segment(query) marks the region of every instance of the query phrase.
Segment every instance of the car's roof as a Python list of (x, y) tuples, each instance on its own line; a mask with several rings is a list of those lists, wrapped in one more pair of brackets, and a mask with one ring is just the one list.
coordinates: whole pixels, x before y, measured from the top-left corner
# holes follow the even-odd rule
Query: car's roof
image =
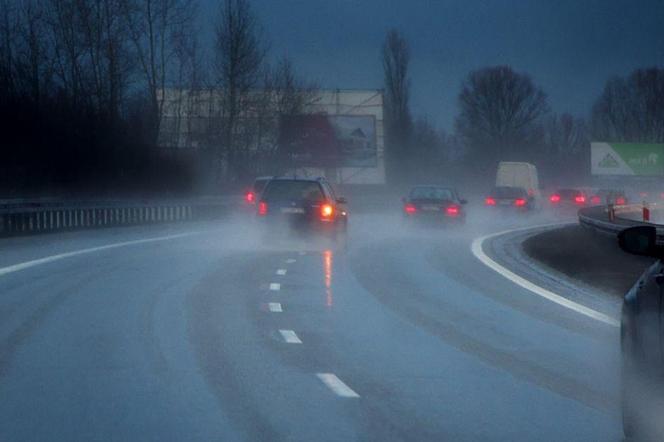
[(493, 189), (517, 189), (521, 190), (526, 191), (526, 188), (521, 186), (494, 186)]
[(308, 177), (274, 177), (270, 179), (272, 180), (270, 181), (291, 181), (312, 182), (316, 182), (325, 181), (325, 178), (321, 177), (314, 177), (316, 178)]
[(422, 188), (433, 188), (449, 190), (456, 190), (455, 188), (451, 186), (439, 185), (416, 185), (411, 188), (411, 190)]

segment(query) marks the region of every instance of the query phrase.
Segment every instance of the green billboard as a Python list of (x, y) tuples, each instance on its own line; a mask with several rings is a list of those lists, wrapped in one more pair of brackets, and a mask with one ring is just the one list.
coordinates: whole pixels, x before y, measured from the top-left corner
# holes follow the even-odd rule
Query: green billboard
[(623, 143), (591, 142), (591, 173), (594, 175), (616, 175), (639, 176), (664, 176), (664, 144), (632, 143)]

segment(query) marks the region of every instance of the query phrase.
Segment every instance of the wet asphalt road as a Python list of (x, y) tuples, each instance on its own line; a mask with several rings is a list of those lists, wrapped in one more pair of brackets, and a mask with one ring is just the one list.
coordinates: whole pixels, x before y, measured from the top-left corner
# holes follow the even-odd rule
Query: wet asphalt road
[[(470, 252), (471, 239), (498, 227), (471, 226), (459, 229), (405, 232), (398, 219), (365, 214), (352, 219), (348, 250), (321, 243), (287, 240), (264, 244), (246, 220), (175, 226), (125, 228), (0, 240), (0, 441), (67, 440), (242, 441), (467, 440), (609, 441), (622, 439), (618, 397), (618, 330), (546, 301), (521, 288), (481, 264)], [(56, 258), (24, 268), (10, 267), (18, 263), (116, 243), (123, 245)]]

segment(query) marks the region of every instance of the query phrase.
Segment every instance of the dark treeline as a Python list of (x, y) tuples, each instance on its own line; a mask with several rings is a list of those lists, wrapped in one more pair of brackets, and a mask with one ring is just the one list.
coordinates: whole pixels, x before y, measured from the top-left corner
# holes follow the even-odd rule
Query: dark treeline
[[(282, 57), (270, 66), (267, 41), (248, 0), (221, 0), (212, 21), (214, 40), (202, 45), (197, 39), (197, 0), (0, 0), (0, 119), (3, 136), (0, 169), (0, 196), (153, 193), (213, 192), (230, 183), (260, 172), (273, 155), (277, 116), (302, 111), (303, 103), (315, 88), (299, 80), (289, 59)], [(206, 143), (199, 149), (179, 149), (177, 133), (166, 149), (158, 148), (174, 121), (164, 117), (169, 95), (165, 90), (180, 91), (183, 107), (211, 90), (219, 97), (220, 108), (206, 123), (211, 129)], [(204, 189), (197, 187), (203, 174), (213, 175), (212, 185)], [(247, 149), (259, 143), (265, 149)], [(211, 48), (201, 52), (200, 46)]]
[[(0, 172), (0, 196), (56, 195), (213, 192), (248, 181), (253, 176), (273, 172), (278, 162), (278, 129), (280, 116), (302, 113), (317, 93), (317, 87), (298, 78), (291, 60), (270, 54), (268, 40), (248, 0), (222, 0), (211, 21), (213, 42), (199, 42), (197, 0), (0, 0), (0, 117), (2, 133)], [(410, 49), (403, 35), (395, 29), (388, 32), (381, 51), (384, 75), (387, 178), (397, 184), (426, 179), (441, 180), (448, 174), (488, 176), (498, 160), (531, 161), (538, 165), (544, 177), (587, 177), (590, 140), (664, 142), (664, 70), (655, 68), (637, 70), (627, 77), (610, 78), (588, 115), (553, 114), (545, 91), (527, 74), (505, 66), (486, 67), (469, 73), (459, 88), (457, 117), (452, 133), (441, 131), (424, 116), (412, 116), (410, 100)], [(186, 123), (204, 126), (187, 130), (201, 134), (195, 145), (182, 145), (180, 117), (166, 116), (166, 106), (177, 106), (177, 115), (202, 111), (206, 94), (211, 107)]]
[(409, 65), (410, 55), (407, 41), (399, 31), (392, 30), (387, 33), (382, 52), (385, 77), (387, 157), (393, 181), (413, 182), (422, 180), (445, 181), (463, 174), (491, 182), (498, 161), (528, 161), (537, 165), (545, 183), (580, 181), (589, 179), (590, 141), (664, 142), (664, 69), (652, 68), (636, 70), (626, 78), (618, 77), (610, 79), (587, 116), (551, 113), (546, 93), (528, 74), (517, 72), (508, 66), (487, 67), (469, 73), (462, 83), (458, 97), (458, 111), (452, 136), (436, 130), (425, 120), (412, 118), (409, 106)]
[(190, 61), (193, 38), (191, 28), (195, 6), (191, 0), (25, 0), (20, 2), (0, 0), (0, 114), (3, 136), (0, 172), (0, 189), (4, 195), (19, 195), (126, 192), (137, 189), (160, 192), (182, 188), (188, 178), (184, 169), (154, 149), (160, 111), (157, 89), (184, 78), (178, 75)]

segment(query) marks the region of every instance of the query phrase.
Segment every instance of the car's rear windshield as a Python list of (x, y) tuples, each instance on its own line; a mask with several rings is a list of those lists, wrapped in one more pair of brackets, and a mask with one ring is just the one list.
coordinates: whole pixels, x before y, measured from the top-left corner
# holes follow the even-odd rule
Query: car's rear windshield
[(560, 189), (558, 193), (562, 199), (572, 199), (582, 193), (580, 190), (574, 189)]
[(286, 180), (272, 180), (266, 188), (263, 195), (263, 200), (293, 200), (320, 201), (324, 200), (324, 195), (319, 183), (312, 181)]
[(410, 195), (410, 199), (420, 199), (443, 200), (454, 200), (454, 194), (451, 189), (435, 187), (416, 187), (411, 190)]
[(267, 179), (259, 179), (255, 180), (253, 187), (255, 192), (257, 193), (261, 193), (264, 189), (266, 185), (269, 181), (269, 179), (265, 178)]
[(525, 189), (517, 187), (495, 187), (491, 195), (496, 198), (519, 198), (527, 196), (527, 193)]

